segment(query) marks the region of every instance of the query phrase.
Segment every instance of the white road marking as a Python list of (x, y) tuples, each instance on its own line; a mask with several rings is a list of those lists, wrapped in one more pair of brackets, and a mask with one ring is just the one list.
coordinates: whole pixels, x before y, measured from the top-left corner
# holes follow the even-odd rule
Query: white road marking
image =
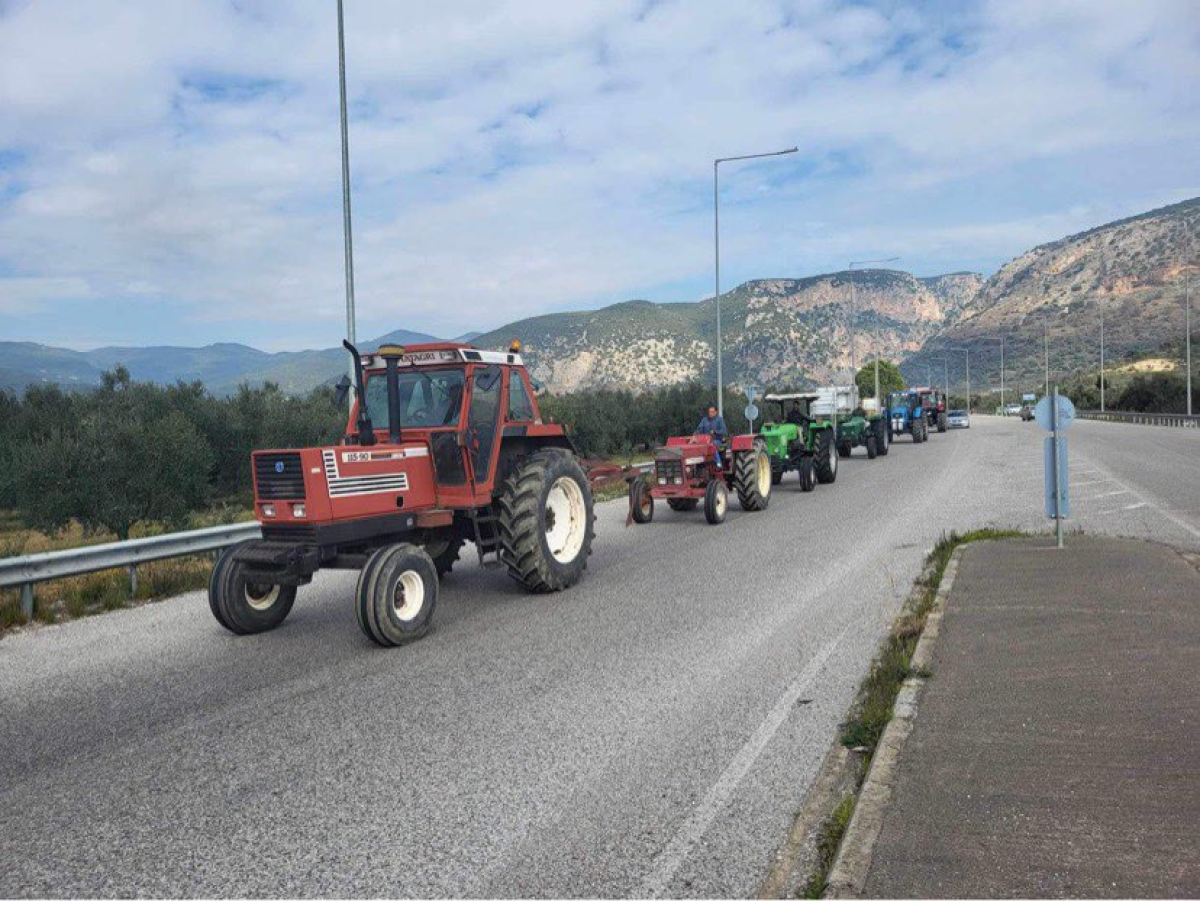
[(1200, 540), (1200, 529), (1168, 510), (1161, 508), (1146, 496), (1126, 483), (1117, 478), (1098, 464), (1095, 464), (1101, 472), (1108, 474), (1111, 481), (1125, 488), (1127, 492), (1139, 500), (1142, 504), (1151, 508), (1196, 538)]
[(1120, 490), (1108, 492), (1103, 494), (1096, 495), (1091, 499), (1096, 499), (1113, 496), (1124, 494), (1128, 494), (1130, 492), (1125, 489), (1120, 489)]
[(782, 725), (795, 710), (799, 699), (812, 691), (815, 680), (840, 642), (848, 632), (851, 624), (847, 625), (813, 657), (776, 703), (763, 721), (730, 762), (717, 780), (656, 859), (651, 870), (642, 881), (638, 897), (657, 897), (667, 890), (675, 874), (723, 808), (727, 805), (743, 779)]
[(1121, 507), (1121, 510), (1132, 510), (1141, 508), (1149, 506), (1149, 504), (1145, 502), (1140, 502)]

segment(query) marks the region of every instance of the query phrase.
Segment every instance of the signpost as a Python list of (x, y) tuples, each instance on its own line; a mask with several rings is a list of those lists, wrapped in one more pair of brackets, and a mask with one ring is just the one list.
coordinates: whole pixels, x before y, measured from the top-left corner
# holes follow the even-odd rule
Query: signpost
[(1051, 394), (1042, 398), (1035, 407), (1034, 418), (1043, 429), (1051, 433), (1045, 440), (1044, 458), (1046, 498), (1046, 515), (1055, 520), (1057, 548), (1064, 548), (1062, 520), (1070, 516), (1067, 440), (1065, 436), (1060, 434), (1070, 427), (1075, 418), (1075, 408), (1070, 400), (1059, 395), (1056, 385)]
[(744, 410), (744, 414), (749, 424), (749, 431), (754, 432), (754, 422), (761, 412), (754, 402), (760, 391), (760, 386), (751, 385), (746, 387), (746, 395), (748, 403)]

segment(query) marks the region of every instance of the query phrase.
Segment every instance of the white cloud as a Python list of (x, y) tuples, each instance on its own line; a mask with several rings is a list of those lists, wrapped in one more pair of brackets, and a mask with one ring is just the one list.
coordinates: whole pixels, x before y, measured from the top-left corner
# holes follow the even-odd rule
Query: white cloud
[[(1189, 2), (984, 4), (965, 8), (843, 6), (826, 0), (743, 3), (532, 2), (404, 5), (351, 0), (347, 12), (358, 296), (362, 333), (402, 326), (451, 334), (545, 311), (638, 295), (677, 300), (702, 292), (711, 274), (711, 158), (799, 144), (796, 157), (721, 172), (728, 285), (745, 276), (809, 274), (863, 255), (899, 253), (917, 271), (1004, 260), (1079, 218), (1079, 209), (1130, 214), (1171, 187), (1200, 182), (1192, 152), (1200, 127), (1192, 86), (1200, 75), (1198, 8)], [(43, 282), (78, 280), (103, 300), (105, 340), (239, 340), (275, 346), (284, 332), (301, 344), (332, 344), (343, 316), (335, 26), (332, 2), (61, 2), (0, 5), (0, 273)], [(0, 327), (33, 335), (64, 296), (48, 291), (0, 306)], [(111, 311), (152, 301), (159, 312), (152, 325)], [(1107, 195), (1091, 197), (1080, 168), (1088, 166)], [(1148, 172), (1130, 165), (1140, 156), (1156, 160)]]

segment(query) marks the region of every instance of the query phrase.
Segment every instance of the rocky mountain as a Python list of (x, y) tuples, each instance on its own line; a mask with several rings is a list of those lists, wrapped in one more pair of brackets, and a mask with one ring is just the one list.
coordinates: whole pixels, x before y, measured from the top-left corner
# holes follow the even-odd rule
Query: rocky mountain
[[(1001, 267), (963, 307), (960, 315), (901, 367), (911, 377), (923, 381), (928, 365), (940, 372), (942, 358), (949, 357), (955, 370), (961, 369), (963, 354), (947, 353), (947, 348), (970, 348), (974, 388), (999, 382), (999, 338), (1004, 335), (1006, 379), (1010, 386), (1042, 391), (1048, 342), (1051, 379), (1099, 365), (1100, 322), (1103, 316), (1107, 362), (1112, 365), (1148, 354), (1168, 345), (1182, 345), (1184, 332), (1184, 273), (1200, 261), (1200, 198), (1194, 198), (1036, 247)], [(1200, 271), (1192, 270), (1193, 294), (1200, 279)]]
[[(961, 309), (982, 283), (982, 277), (971, 272), (920, 278), (894, 270), (854, 270), (798, 279), (768, 279), (751, 281), (722, 296), (722, 322), (725, 374), (730, 384), (759, 383), (772, 386), (793, 386), (827, 380), (848, 370), (851, 357), (851, 322), (857, 360), (879, 351), (893, 356), (918, 350), (928, 338), (958, 316)], [(630, 301), (594, 311), (551, 314), (523, 320), (474, 339), (478, 347), (503, 348), (514, 338), (521, 339), (533, 375), (552, 391), (567, 392), (599, 387), (638, 388), (675, 384), (694, 379), (715, 379), (716, 307), (712, 298), (700, 302), (659, 304), (643, 300)]]

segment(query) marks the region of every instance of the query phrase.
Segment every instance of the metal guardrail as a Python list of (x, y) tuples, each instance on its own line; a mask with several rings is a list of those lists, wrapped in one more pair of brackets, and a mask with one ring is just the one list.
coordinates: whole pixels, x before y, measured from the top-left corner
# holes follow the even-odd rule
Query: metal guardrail
[(0, 559), (0, 588), (20, 586), (21, 590), (21, 608), (26, 619), (31, 619), (34, 611), (34, 586), (41, 582), (108, 569), (126, 568), (130, 570), (131, 592), (136, 594), (137, 580), (136, 566), (147, 562), (221, 550), (240, 541), (262, 537), (258, 522), (248, 522), (65, 550)]
[(1077, 418), (1102, 421), (1119, 422), (1160, 426), (1192, 428), (1200, 428), (1200, 416), (1189, 416), (1182, 414), (1136, 413), (1117, 411), (1092, 411), (1077, 411)]

